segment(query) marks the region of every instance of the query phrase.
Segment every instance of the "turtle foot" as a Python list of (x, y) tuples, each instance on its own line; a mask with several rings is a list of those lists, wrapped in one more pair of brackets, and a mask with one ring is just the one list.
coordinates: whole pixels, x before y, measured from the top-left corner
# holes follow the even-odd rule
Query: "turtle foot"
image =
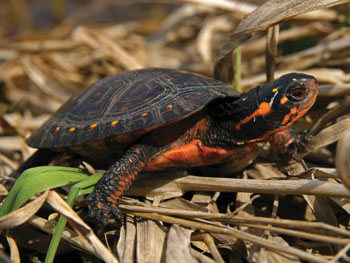
[(310, 134), (308, 130), (301, 130), (303, 131), (299, 131), (295, 136), (294, 144), (298, 151), (302, 151), (312, 139), (312, 135)]
[(97, 192), (94, 192), (88, 196), (88, 197), (83, 201), (88, 202), (89, 212), (89, 216), (95, 218), (99, 221), (104, 225), (106, 225), (109, 219), (112, 218), (117, 218), (119, 221), (123, 213), (119, 208), (118, 208), (116, 204), (113, 204), (105, 199), (104, 197)]

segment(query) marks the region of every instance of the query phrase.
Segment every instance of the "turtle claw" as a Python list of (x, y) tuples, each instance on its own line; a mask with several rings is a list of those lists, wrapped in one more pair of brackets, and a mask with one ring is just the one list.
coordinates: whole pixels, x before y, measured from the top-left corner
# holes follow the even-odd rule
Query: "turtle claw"
[(298, 153), (300, 153), (304, 152), (307, 145), (312, 139), (312, 135), (310, 134), (308, 130), (303, 130), (294, 134), (293, 138), (294, 136), (293, 142), (290, 146), (290, 148), (289, 152), (291, 157), (296, 161), (300, 161), (300, 157), (298, 157)]
[(297, 152), (300, 152), (304, 150), (309, 142), (312, 140), (312, 136), (309, 132), (308, 130), (301, 130), (303, 131), (299, 131), (295, 136), (294, 142), (294, 146)]
[(87, 198), (82, 201), (84, 202), (88, 202), (89, 211), (88, 215), (91, 217), (95, 218), (104, 225), (106, 225), (107, 224), (109, 219), (112, 218), (116, 218), (120, 220), (121, 217), (123, 213), (115, 204), (112, 204), (100, 195), (98, 193), (94, 192), (94, 193), (90, 194)]
[(89, 203), (93, 201), (94, 200), (96, 200), (96, 196), (95, 193), (90, 193), (92, 194), (89, 194), (86, 198), (81, 201), (83, 203)]

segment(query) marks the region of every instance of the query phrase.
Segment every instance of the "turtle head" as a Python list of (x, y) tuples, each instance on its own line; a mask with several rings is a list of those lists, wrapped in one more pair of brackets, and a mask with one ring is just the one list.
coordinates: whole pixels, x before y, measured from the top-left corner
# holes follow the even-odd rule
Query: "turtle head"
[(299, 73), (290, 73), (283, 76), (276, 80), (256, 89), (256, 94), (258, 109), (263, 113), (262, 116), (265, 122), (265, 125), (271, 130), (282, 130), (288, 127), (305, 114), (312, 106), (316, 100), (318, 89), (317, 80), (312, 76)]
[(309, 75), (297, 73), (290, 73), (264, 85), (256, 87), (243, 94), (231, 105), (235, 106), (231, 113), (230, 117), (233, 122), (234, 128), (230, 128), (241, 143), (266, 140), (271, 135), (277, 133), (286, 129), (294, 123), (298, 119), (304, 115), (312, 106), (316, 100), (318, 89), (317, 80), (313, 77)]

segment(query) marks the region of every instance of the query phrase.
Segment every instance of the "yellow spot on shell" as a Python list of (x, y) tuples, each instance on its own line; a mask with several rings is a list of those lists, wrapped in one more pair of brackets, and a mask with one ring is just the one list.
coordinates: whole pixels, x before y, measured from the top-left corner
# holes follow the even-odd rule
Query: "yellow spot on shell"
[(71, 133), (77, 130), (75, 129), (77, 128), (73, 127), (69, 129), (69, 133), (70, 131)]
[(114, 121), (110, 124), (113, 126), (117, 125), (119, 121), (117, 120)]
[(245, 101), (249, 98), (247, 97), (243, 98), (242, 97), (242, 101)]
[(59, 132), (61, 128), (62, 127), (57, 126), (55, 130), (55, 133)]
[(144, 113), (140, 116), (144, 117), (148, 116), (148, 113)]
[(271, 91), (273, 92), (277, 92), (278, 90), (279, 89), (275, 88)]
[(291, 79), (294, 81), (296, 81), (296, 78)]
[(99, 124), (95, 123), (90, 125), (90, 129), (93, 129), (97, 127), (98, 125)]
[(171, 104), (167, 106), (168, 109), (172, 109), (173, 107), (173, 105)]

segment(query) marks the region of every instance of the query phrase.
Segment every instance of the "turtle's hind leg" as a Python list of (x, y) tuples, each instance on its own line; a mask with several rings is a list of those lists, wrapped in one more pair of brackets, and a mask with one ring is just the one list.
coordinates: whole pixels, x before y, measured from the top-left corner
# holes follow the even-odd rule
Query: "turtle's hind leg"
[(93, 193), (88, 196), (86, 200), (89, 204), (89, 215), (98, 219), (105, 225), (111, 216), (119, 217), (121, 213), (117, 206), (121, 197), (130, 187), (137, 174), (143, 169), (153, 156), (160, 152), (159, 148), (143, 144), (139, 144), (133, 146), (112, 166), (106, 171), (96, 186)]

